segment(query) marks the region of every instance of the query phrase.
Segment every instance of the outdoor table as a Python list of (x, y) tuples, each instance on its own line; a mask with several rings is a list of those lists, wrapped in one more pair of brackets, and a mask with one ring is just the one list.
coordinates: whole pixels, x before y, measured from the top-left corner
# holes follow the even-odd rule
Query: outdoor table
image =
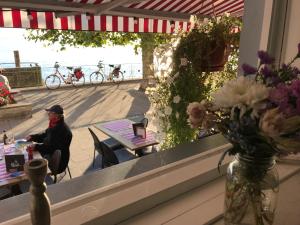
[(134, 122), (128, 119), (119, 119), (121, 120), (116, 120), (107, 122), (99, 123), (94, 125), (95, 127), (104, 133), (120, 142), (123, 145), (127, 148), (133, 151), (136, 151), (142, 149), (146, 147), (151, 146), (158, 144), (157, 140), (156, 139), (156, 133), (151, 130), (147, 129), (146, 134), (146, 138), (143, 138), (139, 136), (135, 136), (133, 130), (132, 125)]
[[(17, 184), (24, 180), (28, 179), (24, 171), (22, 171), (18, 172), (17, 176), (14, 176), (14, 173), (7, 172), (6, 169), (5, 159), (4, 155), (8, 154), (12, 154), (16, 153), (20, 154), (24, 154), (25, 158), (25, 162), (28, 161), (28, 155), (26, 151), (24, 146), (23, 150), (18, 150), (15, 145), (15, 143), (5, 145), (2, 143), (0, 143), (0, 187), (5, 187), (5, 186)], [(35, 159), (42, 158), (41, 154), (39, 152), (35, 151), (33, 153), (33, 158)]]

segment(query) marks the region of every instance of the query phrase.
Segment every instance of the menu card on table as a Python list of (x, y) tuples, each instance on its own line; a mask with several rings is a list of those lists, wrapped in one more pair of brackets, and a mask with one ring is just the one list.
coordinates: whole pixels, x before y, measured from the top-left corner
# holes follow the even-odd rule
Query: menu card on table
[(134, 135), (137, 136), (138, 136), (142, 138), (146, 138), (146, 128), (145, 128), (143, 123), (134, 123), (132, 124)]
[(6, 168), (7, 172), (12, 172), (23, 171), (24, 169), (25, 159), (24, 154), (13, 154), (9, 155), (5, 155), (5, 160)]

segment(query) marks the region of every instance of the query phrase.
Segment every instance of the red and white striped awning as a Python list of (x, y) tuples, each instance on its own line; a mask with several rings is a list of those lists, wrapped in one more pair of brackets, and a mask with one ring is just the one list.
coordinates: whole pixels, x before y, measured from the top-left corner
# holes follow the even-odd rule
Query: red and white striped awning
[(213, 15), (218, 15), (227, 12), (239, 16), (243, 15), (244, 0), (29, 0), (25, 1), (13, 0), (0, 0), (0, 27), (26, 28), (37, 29), (87, 30), (92, 31), (140, 32), (171, 33), (178, 29), (186, 31), (190, 29), (189, 17), (192, 15), (202, 15), (206, 16)]

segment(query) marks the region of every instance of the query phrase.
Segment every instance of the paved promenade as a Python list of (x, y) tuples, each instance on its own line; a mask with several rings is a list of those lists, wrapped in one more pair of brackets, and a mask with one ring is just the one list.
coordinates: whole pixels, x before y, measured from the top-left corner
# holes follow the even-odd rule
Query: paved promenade
[[(30, 134), (45, 130), (48, 126), (48, 122), (47, 115), (44, 109), (49, 107), (55, 104), (59, 104), (63, 106), (65, 110), (65, 119), (67, 123), (71, 128), (73, 133), (73, 138), (71, 146), (71, 155), (70, 166), (71, 172), (74, 177), (82, 175), (91, 169), (94, 148), (92, 139), (87, 128), (98, 122), (128, 117), (137, 115), (141, 115), (148, 111), (150, 104), (149, 100), (144, 93), (138, 90), (140, 83), (136, 81), (123, 83), (119, 85), (112, 85), (90, 86), (78, 88), (65, 88), (56, 90), (38, 89), (27, 90), (25, 89), (20, 92), (24, 101), (33, 103), (33, 114), (32, 118), (25, 120), (16, 119), (5, 121), (0, 121), (1, 130), (5, 129), (13, 132), (16, 138), (22, 138)], [(107, 137), (95, 128), (94, 130), (101, 139)], [(101, 157), (97, 157), (97, 167), (99, 168)], [(126, 153), (120, 152), (122, 158), (126, 159)]]

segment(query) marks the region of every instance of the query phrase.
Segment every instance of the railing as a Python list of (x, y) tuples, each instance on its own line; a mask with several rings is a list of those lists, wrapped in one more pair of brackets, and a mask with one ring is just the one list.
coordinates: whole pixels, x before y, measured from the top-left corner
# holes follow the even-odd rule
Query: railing
[[(124, 74), (124, 76), (125, 80), (132, 79), (137, 79), (142, 78), (142, 64), (140, 63), (124, 63), (122, 64), (121, 65), (121, 70)], [(89, 79), (88, 79), (90, 74), (98, 69), (96, 65), (63, 65), (61, 64), (59, 69), (62, 74), (68, 74), (68, 70), (67, 70), (66, 66), (72, 66), (77, 67), (81, 66), (82, 70), (86, 77), (86, 80), (88, 83)], [(42, 78), (45, 79), (46, 77), (54, 72), (54, 67), (49, 65), (39, 65), (39, 63), (33, 62), (22, 62), (20, 67), (31, 67), (40, 66), (41, 68), (42, 74)], [(15, 63), (0, 63), (0, 67), (7, 68), (13, 68), (15, 67)], [(104, 64), (104, 72), (107, 76), (110, 73), (111, 69), (108, 64)]]

